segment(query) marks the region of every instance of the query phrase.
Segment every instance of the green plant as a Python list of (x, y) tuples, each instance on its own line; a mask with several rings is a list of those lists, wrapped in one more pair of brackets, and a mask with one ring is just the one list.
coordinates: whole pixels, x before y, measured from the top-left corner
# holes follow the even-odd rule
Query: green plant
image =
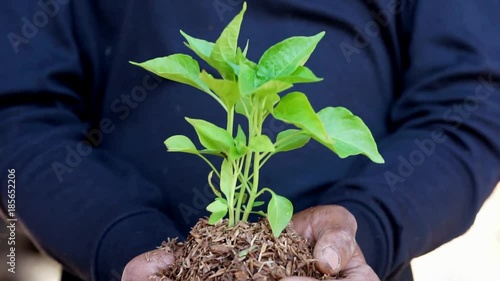
[[(274, 235), (278, 237), (292, 217), (293, 207), (291, 202), (268, 188), (259, 188), (260, 171), (264, 164), (275, 154), (301, 148), (312, 139), (317, 141), (343, 158), (351, 155), (364, 154), (377, 164), (384, 161), (369, 130), (361, 119), (343, 107), (328, 107), (318, 112), (314, 111), (305, 94), (298, 92), (292, 92), (281, 98), (278, 94), (290, 88), (297, 83), (309, 83), (322, 81), (313, 72), (304, 65), (325, 33), (323, 32), (310, 37), (291, 37), (271, 47), (263, 54), (258, 63), (253, 62), (246, 57), (248, 45), (242, 50), (237, 46), (240, 28), (246, 8), (245, 2), (242, 11), (229, 23), (215, 43), (192, 37), (181, 31), (188, 47), (217, 71), (222, 78), (216, 78), (200, 68), (198, 62), (188, 55), (176, 54), (147, 61), (143, 63), (132, 63), (167, 79), (193, 86), (214, 98), (227, 113), (227, 125), (225, 129), (204, 120), (185, 118), (193, 126), (204, 149), (199, 150), (188, 137), (181, 135), (172, 136), (165, 141), (168, 151), (189, 153), (201, 157), (212, 169), (208, 176), (209, 183), (216, 197), (215, 201), (208, 205), (207, 210), (211, 212), (209, 223), (216, 223), (228, 215), (230, 226), (242, 221), (247, 221), (250, 214), (257, 214), (267, 216)], [(295, 125), (298, 129), (290, 129), (280, 132), (274, 142), (262, 132), (263, 121), (270, 115), (286, 123)], [(267, 207), (267, 213), (254, 210), (265, 203), (257, 200), (264, 192), (268, 192), (272, 195)], [(239, 124), (236, 128), (234, 122), (235, 113), (244, 115), (248, 122), (248, 131), (245, 132)], [(204, 155), (215, 155), (223, 158), (220, 171)], [(211, 182), (214, 173), (219, 179), (219, 189)]]

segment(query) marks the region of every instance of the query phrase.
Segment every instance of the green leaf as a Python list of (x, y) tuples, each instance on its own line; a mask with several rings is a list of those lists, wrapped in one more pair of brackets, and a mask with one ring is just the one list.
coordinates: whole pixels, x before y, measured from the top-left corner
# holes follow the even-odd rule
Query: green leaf
[(294, 150), (302, 147), (310, 141), (311, 137), (307, 134), (300, 130), (293, 129), (289, 129), (279, 133), (276, 140), (276, 152), (284, 152)]
[(257, 207), (264, 205), (266, 203), (263, 201), (254, 201), (253, 206), (254, 208)]
[(311, 135), (317, 141), (327, 146), (331, 145), (331, 140), (326, 131), (320, 118), (316, 114), (309, 102), (305, 94), (298, 92), (292, 92), (283, 97), (272, 113), (275, 118), (284, 122), (292, 124), (302, 129)]
[(161, 77), (174, 81), (192, 86), (208, 93), (211, 93), (207, 85), (199, 78), (200, 70), (198, 62), (188, 55), (180, 54), (175, 54), (166, 57), (156, 58), (142, 63), (130, 62), (131, 64), (139, 66)]
[(259, 135), (255, 137), (250, 139), (249, 148), (251, 150), (255, 152), (272, 152), (276, 149), (275, 148), (271, 140), (265, 135)]
[(212, 213), (209, 218), (209, 224), (214, 224), (221, 220), (227, 214), (228, 210), (228, 204), (226, 200), (222, 198), (216, 198), (214, 202), (210, 203), (206, 208), (206, 210)]
[[(235, 63), (229, 63), (232, 68), (237, 76), (240, 77), (240, 70), (241, 66), (241, 65), (245, 65), (250, 68), (255, 72), (257, 68), (257, 64), (254, 62), (246, 58), (246, 54), (243, 53), (239, 47), (238, 46), (236, 54)], [(240, 78), (237, 80), (242, 79)]]
[(240, 66), (244, 64), (248, 67), (252, 68), (255, 71), (257, 67), (256, 63), (246, 58), (246, 53), (242, 53), (244, 52), (238, 47), (236, 52), (235, 63), (229, 63), (229, 64), (232, 68), (237, 76), (239, 77), (240, 75)]
[[(249, 96), (240, 96), (240, 98), (236, 104), (235, 107), (235, 111), (239, 114), (246, 116), (247, 118), (251, 118), (251, 115), (253, 111), (253, 106)], [(246, 111), (245, 112), (245, 108), (246, 108)], [(247, 110), (248, 111), (248, 114), (247, 114)]]
[(246, 257), (248, 254), (250, 252), (258, 248), (257, 247), (256, 245), (253, 245), (248, 248), (239, 252), (238, 257), (241, 258)]
[(290, 200), (282, 196), (277, 195), (273, 192), (270, 192), (272, 196), (267, 209), (267, 216), (273, 233), (275, 237), (279, 237), (281, 233), (286, 227), (290, 221), (292, 217), (293, 213), (293, 205)]
[(253, 211), (250, 213), (254, 214), (261, 215), (259, 216), (267, 217), (267, 214), (262, 211)]
[(247, 147), (244, 145), (240, 144), (236, 144), (236, 147), (233, 147), (228, 155), (231, 160), (237, 160), (244, 156), (248, 151), (248, 147)]
[(238, 129), (237, 134), (235, 138), (235, 140), (237, 143), (241, 143), (245, 145), (246, 145), (247, 141), (246, 135), (241, 126), (242, 125), (238, 125)]
[(176, 135), (168, 138), (164, 143), (166, 145), (168, 152), (181, 152), (193, 154), (197, 155), (202, 154), (210, 155), (214, 155), (223, 157), (224, 155), (222, 154), (220, 149), (211, 149), (197, 150), (195, 146), (189, 138), (185, 136), (181, 135)]
[(277, 94), (288, 89), (292, 87), (293, 85), (291, 84), (276, 80), (271, 80), (262, 85), (255, 90), (254, 94), (258, 96), (265, 96), (275, 94)]
[(215, 44), (212, 52), (210, 58), (213, 63), (213, 65), (225, 79), (233, 80), (234, 76), (234, 71), (229, 63), (235, 64), (236, 62), (235, 58), (238, 41), (239, 34), (243, 17), (247, 7), (246, 2), (244, 2), (243, 7), (241, 11), (228, 25), (223, 31), (221, 35), (217, 40)]
[(187, 41), (187, 46), (201, 58), (205, 61), (210, 64), (211, 62), (210, 57), (214, 47), (214, 43), (205, 40), (192, 37), (181, 30), (180, 32), (182, 35)]
[(239, 70), (238, 83), (240, 92), (242, 96), (247, 96), (251, 94), (255, 91), (255, 84), (256, 74), (254, 69), (248, 65), (244, 63), (240, 65)]
[(288, 38), (271, 47), (264, 53), (259, 61), (257, 71), (257, 76), (261, 84), (279, 77), (285, 77), (290, 75), (296, 71), (298, 67), (304, 65), (325, 33), (324, 31), (314, 36), (308, 37), (301, 36)]
[(323, 78), (319, 78), (308, 68), (304, 66), (299, 66), (296, 71), (294, 71), (291, 75), (283, 77), (279, 77), (275, 79), (287, 83), (291, 84), (302, 83), (309, 83), (318, 82), (323, 80)]
[(244, 51), (240, 51), (242, 50), (238, 47), (237, 49), (236, 58), (236, 64), (238, 65), (245, 64), (255, 70), (257, 69), (257, 63), (254, 62), (250, 60), (246, 57), (246, 54), (248, 46), (248, 42), (247, 40), (247, 45)]
[(384, 163), (384, 160), (378, 151), (375, 141), (369, 129), (359, 117), (354, 115), (348, 110), (342, 107), (327, 107), (316, 114), (321, 120), (328, 134), (333, 141), (332, 150), (338, 154), (342, 158), (353, 155), (363, 154), (376, 163)]
[(200, 75), (201, 80), (220, 98), (228, 109), (232, 108), (235, 105), (239, 98), (239, 92), (238, 83), (234, 81), (214, 78), (213, 76), (204, 71)]
[(216, 198), (214, 202), (210, 203), (206, 208), (206, 210), (213, 213), (217, 212), (221, 212), (228, 209), (227, 202), (228, 201), (222, 198)]
[(280, 100), (280, 96), (277, 94), (270, 94), (265, 97), (264, 105), (264, 109), (268, 110), (266, 111), (270, 113), (271, 113), (274, 111), (274, 107)]
[(248, 147), (246, 146), (247, 142), (246, 136), (243, 130), (239, 124), (237, 134), (235, 138), (235, 146), (236, 144), (235, 150), (237, 151), (232, 151), (231, 156), (232, 159), (235, 160), (246, 154), (248, 151)]
[(169, 137), (164, 143), (166, 146), (168, 151), (171, 152), (182, 152), (194, 154), (199, 154), (198, 150), (197, 149), (191, 140), (187, 137), (183, 135), (176, 135)]
[(249, 40), (248, 38), (244, 49), (242, 53), (243, 56), (246, 57), (248, 51), (249, 45)]
[(232, 193), (231, 195), (232, 187), (233, 171), (231, 163), (226, 159), (224, 159), (221, 168), (220, 188), (221, 192), (225, 195), (226, 199), (228, 200), (232, 199)]
[(215, 224), (225, 217), (227, 213), (227, 209), (226, 211), (216, 212), (217, 213), (212, 213), (209, 218), (209, 224), (213, 225)]
[(201, 144), (207, 149), (221, 151), (227, 154), (230, 152), (232, 147), (234, 147), (234, 142), (232, 136), (225, 130), (211, 123), (204, 120), (197, 119), (185, 118), (194, 128), (199, 138)]
[(221, 150), (217, 149), (205, 149), (197, 151), (201, 154), (209, 155), (213, 155), (217, 156), (224, 157), (224, 155)]

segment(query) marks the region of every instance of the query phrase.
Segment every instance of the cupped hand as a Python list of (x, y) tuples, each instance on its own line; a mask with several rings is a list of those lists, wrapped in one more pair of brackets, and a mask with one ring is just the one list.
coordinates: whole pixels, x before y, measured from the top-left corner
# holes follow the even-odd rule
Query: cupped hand
[[(366, 262), (364, 257), (360, 249), (355, 240), (357, 225), (355, 218), (350, 212), (341, 206), (328, 205), (326, 206), (319, 206), (310, 208), (295, 214), (292, 220), (294, 228), (298, 234), (314, 243), (314, 249), (313, 254), (315, 259), (317, 259), (317, 267), (322, 273), (329, 274), (336, 274), (342, 271), (344, 278), (341, 280), (348, 281), (381, 281)], [(283, 281), (313, 281), (317, 279), (303, 277), (287, 277), (280, 280)]]
[(154, 278), (150, 278), (156, 275), (160, 270), (166, 268), (170, 264), (174, 263), (174, 257), (163, 249), (158, 249), (156, 250), (150, 251), (140, 255), (131, 260), (126, 266), (123, 273), (121, 281), (169, 281), (169, 279), (161, 279), (160, 277)]

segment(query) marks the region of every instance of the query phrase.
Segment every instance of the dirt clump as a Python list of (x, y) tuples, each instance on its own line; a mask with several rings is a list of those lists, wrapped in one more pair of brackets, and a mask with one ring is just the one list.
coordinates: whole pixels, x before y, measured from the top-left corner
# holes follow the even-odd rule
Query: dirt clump
[[(194, 226), (185, 242), (178, 242), (176, 238), (162, 243), (162, 249), (175, 255), (175, 263), (158, 273), (157, 277), (161, 277), (175, 281), (180, 280), (207, 281), (245, 281), (249, 280), (262, 281), (276, 281), (288, 276), (306, 276), (321, 280), (334, 279), (334, 277), (325, 275), (317, 271), (312, 253), (312, 247), (308, 241), (296, 234), (290, 225), (284, 230), (280, 237), (275, 238), (266, 219), (262, 219), (254, 223), (239, 223), (233, 227), (227, 227), (227, 219), (211, 226), (206, 219), (201, 220)], [(334, 276), (340, 279), (341, 276)]]

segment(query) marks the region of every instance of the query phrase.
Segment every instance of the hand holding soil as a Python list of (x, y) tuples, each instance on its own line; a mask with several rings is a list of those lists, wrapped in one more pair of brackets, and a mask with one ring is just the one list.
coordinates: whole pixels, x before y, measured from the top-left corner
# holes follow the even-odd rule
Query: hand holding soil
[[(314, 243), (314, 249), (313, 253), (314, 257), (317, 261), (316, 267), (320, 272), (334, 276), (340, 273), (341, 279), (348, 281), (379, 281), (379, 279), (373, 271), (367, 264), (361, 251), (354, 238), (356, 233), (357, 225), (355, 218), (351, 213), (341, 206), (328, 205), (313, 207), (298, 213), (292, 218), (294, 230), (301, 236)], [(128, 263), (124, 271), (122, 281), (135, 281), (154, 280), (158, 272), (174, 262), (173, 256), (168, 253), (165, 249), (158, 249), (138, 256)], [(318, 279), (303, 277), (288, 277), (280, 280), (284, 281), (313, 281)], [(168, 281), (164, 277), (161, 281)], [(159, 281), (163, 277), (157, 277)]]
[[(342, 272), (342, 280), (355, 281), (379, 281), (379, 279), (373, 271), (367, 264), (361, 251), (355, 240), (357, 225), (355, 218), (351, 213), (341, 206), (328, 205), (314, 207), (295, 214), (292, 220), (294, 228), (298, 234), (315, 244), (313, 253), (314, 257), (318, 260), (317, 267), (322, 273), (333, 275)], [(284, 281), (312, 281), (317, 279), (302, 277), (288, 277), (281, 280)]]

